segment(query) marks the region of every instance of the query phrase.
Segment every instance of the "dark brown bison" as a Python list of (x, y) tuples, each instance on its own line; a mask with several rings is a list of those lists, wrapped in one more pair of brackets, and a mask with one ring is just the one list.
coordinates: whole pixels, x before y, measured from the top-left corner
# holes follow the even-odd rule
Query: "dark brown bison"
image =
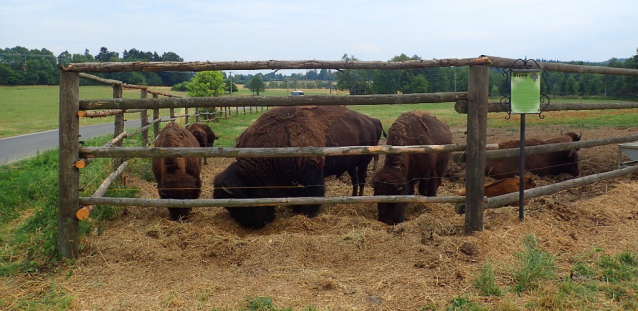
[[(426, 196), (436, 196), (438, 188), (441, 184), (443, 177), (447, 171), (450, 159), (450, 153), (423, 153), (419, 154), (386, 154), (383, 168), (374, 175), (372, 181), (375, 195), (412, 195), (417, 181), (419, 194)], [(393, 124), (388, 132), (387, 144), (395, 146), (452, 144), (452, 135), (448, 125), (426, 112), (417, 110), (401, 114)], [(392, 225), (403, 222), (405, 218), (404, 213), (406, 203), (378, 203), (378, 219), (383, 222)]]
[[(239, 158), (223, 171), (215, 176), (213, 195), (214, 199), (247, 198), (308, 197), (321, 197), (325, 195), (324, 182), (324, 156), (307, 156), (305, 157)], [(341, 117), (341, 110), (330, 110), (314, 106), (298, 107), (276, 107), (264, 113), (238, 137), (236, 147), (245, 148), (327, 146), (326, 134), (335, 120)], [(275, 217), (274, 206), (251, 206), (247, 207), (226, 207), (233, 219), (243, 226), (256, 229), (263, 227)], [(320, 205), (316, 204), (293, 206), (293, 211), (311, 217), (318, 213)]]
[[(192, 157), (182, 157), (180, 158), (153, 158), (152, 163), (152, 170), (158, 185), (158, 193), (162, 199), (198, 199), (201, 190), (200, 169), (200, 158)], [(199, 143), (190, 132), (177, 124), (171, 121), (161, 130), (155, 142), (155, 147), (199, 147)], [(168, 208), (171, 220), (187, 220), (190, 213), (190, 208)]]
[[(579, 176), (578, 158), (577, 149), (540, 154), (530, 155), (525, 155), (525, 171), (539, 176), (558, 175), (565, 173), (575, 176)], [(516, 156), (514, 157), (486, 160), (485, 176), (491, 176), (500, 179), (514, 176), (519, 174), (520, 166), (520, 157)], [(581, 136), (571, 132), (563, 135), (545, 140), (535, 139), (525, 139), (525, 146), (534, 146), (557, 143), (580, 141)], [(512, 140), (499, 143), (499, 149), (520, 148), (520, 140)]]
[[(200, 147), (212, 147), (214, 143), (219, 137), (215, 135), (211, 128), (206, 124), (202, 123), (195, 123), (188, 126), (187, 128), (193, 135), (199, 143)], [(204, 164), (207, 165), (207, 158), (204, 157)]]
[[(323, 114), (338, 114), (338, 117), (332, 121), (326, 133), (326, 147), (354, 146), (376, 146), (379, 140), (381, 130), (377, 129), (382, 125), (374, 119), (364, 114), (339, 106), (325, 106), (317, 108), (317, 112)], [(333, 175), (338, 177), (347, 171), (351, 178), (352, 186), (352, 196), (362, 196), (364, 192), (364, 186), (366, 182), (368, 166), (374, 155), (364, 154), (362, 155), (340, 156), (329, 156), (325, 157), (324, 178)]]

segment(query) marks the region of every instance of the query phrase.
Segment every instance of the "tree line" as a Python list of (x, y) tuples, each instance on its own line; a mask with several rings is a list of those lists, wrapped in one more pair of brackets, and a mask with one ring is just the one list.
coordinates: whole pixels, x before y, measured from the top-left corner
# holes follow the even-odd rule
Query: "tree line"
[[(50, 51), (46, 49), (29, 49), (19, 46), (12, 48), (6, 48), (0, 51), (0, 85), (59, 85), (59, 73), (58, 66), (66, 66), (71, 63), (100, 62), (172, 61), (184, 61), (180, 56), (172, 52), (166, 52), (160, 55), (156, 52), (146, 52), (135, 49), (125, 50), (121, 55), (117, 52), (109, 51), (107, 47), (102, 47), (97, 55), (92, 55), (87, 48), (83, 53), (72, 53), (65, 51), (56, 56)], [(118, 73), (96, 73), (95, 75), (105, 78), (119, 80), (129, 84), (156, 86), (171, 86), (181, 82), (190, 80), (193, 74), (189, 72), (122, 72)], [(93, 85), (98, 83), (81, 78), (80, 85)]]
[[(443, 67), (401, 70), (344, 70), (336, 73), (336, 89), (349, 91), (350, 95), (369, 94), (401, 94), (432, 92), (466, 92), (468, 87), (469, 67)], [(542, 91), (555, 96), (599, 96), (624, 97), (634, 97), (638, 95), (638, 76), (619, 76), (592, 74), (578, 74), (555, 72), (545, 72), (543, 77), (547, 83), (541, 83)], [(636, 55), (626, 59), (619, 59), (613, 58), (605, 62), (590, 62), (576, 61), (563, 63), (578, 65), (601, 66), (638, 69), (638, 49)], [(509, 92), (509, 82), (502, 68), (490, 68), (490, 95), (497, 95)], [(410, 57), (402, 54), (393, 58), (389, 62), (421, 60), (417, 55)], [(341, 60), (348, 61), (358, 61), (357, 57), (344, 54)], [(550, 60), (540, 60), (540, 62), (558, 62)]]
[[(248, 74), (236, 73), (230, 78), (226, 72), (221, 72), (225, 92), (238, 90), (236, 84), (243, 84), (247, 87), (252, 85), (257, 93), (269, 88), (311, 89), (316, 88), (335, 88), (339, 90), (347, 90), (351, 95), (368, 94), (384, 94), (438, 92), (467, 92), (469, 72), (469, 67), (463, 67), (443, 67), (401, 70), (308, 70), (304, 73), (293, 73), (289, 75), (273, 72), (265, 74)], [(88, 49), (81, 53), (70, 53), (66, 50), (57, 56), (47, 49), (29, 49), (19, 46), (0, 50), (0, 85), (59, 85), (59, 75), (58, 66), (65, 66), (71, 63), (91, 62), (184, 61), (179, 55), (173, 52), (146, 52), (135, 49), (125, 50), (121, 55), (103, 46), (96, 55), (92, 55)], [(547, 84), (542, 83), (543, 91), (556, 96), (598, 96), (629, 97), (638, 95), (638, 77), (630, 76), (617, 76), (548, 72), (544, 74)], [(117, 73), (96, 73), (103, 78), (119, 80), (129, 84), (156, 86), (172, 86), (186, 90), (185, 86), (196, 75), (192, 72), (119, 72)], [(638, 50), (635, 56), (624, 59), (613, 58), (605, 62), (589, 62), (575, 61), (568, 64), (638, 69)], [(507, 90), (508, 84), (501, 68), (490, 68), (490, 94), (495, 95)], [(388, 62), (396, 62), (422, 59), (416, 55), (410, 57), (403, 54), (391, 58)], [(359, 61), (354, 55), (343, 54), (342, 61)], [(81, 78), (81, 85), (91, 85), (97, 83)], [(541, 59), (542, 62), (556, 62)]]

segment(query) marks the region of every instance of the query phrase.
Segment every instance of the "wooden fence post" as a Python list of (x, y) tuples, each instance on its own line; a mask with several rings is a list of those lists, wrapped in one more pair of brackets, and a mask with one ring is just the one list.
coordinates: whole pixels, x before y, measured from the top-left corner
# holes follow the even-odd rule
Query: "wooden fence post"
[[(148, 125), (148, 110), (145, 109), (144, 111), (140, 112), (141, 127), (143, 128), (144, 127)], [(148, 129), (146, 129), (142, 131), (142, 143), (141, 141), (142, 147), (146, 147), (148, 144)], [(141, 92), (141, 98), (145, 99), (146, 97), (147, 99), (147, 93), (146, 89), (142, 89)]]
[[(154, 108), (153, 111), (153, 121), (155, 122), (153, 127), (154, 129), (154, 133), (153, 142), (155, 139), (159, 134), (160, 128), (160, 123), (155, 121), (160, 118), (160, 112), (159, 108)], [(158, 94), (153, 93), (153, 98), (158, 98)]]
[(79, 207), (79, 169), (74, 165), (79, 159), (79, 119), (78, 115), (79, 107), (79, 73), (61, 72), (60, 77), (60, 84), (59, 131), (59, 195), (58, 218), (58, 248), (62, 256), (69, 259), (79, 258), (79, 221), (75, 215)]
[(470, 66), (468, 92), (467, 138), (466, 149), (467, 164), (466, 169), (466, 195), (465, 232), (483, 231), (484, 197), (485, 161), (485, 150), (487, 131), (487, 123), (489, 84), (489, 66), (474, 65)]
[(185, 120), (185, 124), (188, 124), (189, 122), (189, 116), (188, 114), (189, 108), (187, 107), (184, 108)]
[[(124, 110), (120, 113), (115, 115), (114, 126), (114, 133), (113, 137), (115, 138), (119, 136), (124, 130)], [(121, 85), (113, 85), (113, 98), (122, 98), (122, 94), (123, 90)], [(113, 169), (116, 170), (123, 162), (123, 158), (117, 158), (113, 160)], [(113, 146), (122, 146), (122, 140), (121, 140), (113, 144)]]

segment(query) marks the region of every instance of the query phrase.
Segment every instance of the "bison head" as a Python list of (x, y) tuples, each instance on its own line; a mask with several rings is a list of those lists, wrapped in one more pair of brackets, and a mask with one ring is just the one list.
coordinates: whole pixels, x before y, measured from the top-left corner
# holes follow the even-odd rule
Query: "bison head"
[[(243, 181), (238, 171), (237, 161), (235, 162), (215, 177), (213, 195), (213, 199), (237, 199), (256, 198), (267, 197), (260, 193), (261, 189), (257, 188), (252, 188)], [(274, 210), (274, 206), (248, 206), (244, 207), (226, 207), (233, 219), (243, 226), (254, 229), (258, 229), (263, 227), (268, 223), (274, 220), (275, 215)]]
[[(372, 184), (375, 196), (406, 195), (410, 195), (414, 193), (414, 189), (412, 185), (396, 174), (393, 171), (381, 169), (372, 179)], [(405, 221), (404, 211), (405, 209), (406, 203), (378, 203), (378, 220), (390, 225), (394, 225)]]

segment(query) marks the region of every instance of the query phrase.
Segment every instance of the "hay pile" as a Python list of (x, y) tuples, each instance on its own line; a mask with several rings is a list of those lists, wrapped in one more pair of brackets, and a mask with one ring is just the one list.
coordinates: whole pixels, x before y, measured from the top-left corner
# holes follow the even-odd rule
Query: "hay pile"
[[(319, 216), (311, 219), (290, 213), (284, 208), (279, 208), (276, 220), (261, 230), (247, 230), (237, 225), (223, 208), (194, 208), (189, 223), (170, 222), (165, 208), (127, 207), (117, 220), (105, 224), (104, 230), (84, 239), (81, 257), (71, 271), (61, 273), (57, 281), (74, 296), (73, 307), (78, 310), (203, 310), (227, 307), (233, 310), (247, 297), (269, 296), (276, 306), (300, 310), (310, 305), (323, 310), (415, 310), (430, 303), (445, 307), (453, 297), (473, 292), (473, 277), (487, 259), (499, 267), (497, 278), (500, 286), (512, 285), (506, 269), (516, 261), (515, 253), (523, 251), (522, 238), (530, 234), (535, 235), (542, 249), (557, 256), (558, 276), (568, 275), (574, 257), (600, 245), (609, 253), (636, 248), (638, 217), (638, 185), (628, 177), (600, 183), (534, 199), (526, 207), (526, 220), (520, 223), (516, 207), (507, 207), (485, 211), (485, 230), (471, 235), (463, 234), (464, 215), (455, 215), (453, 204), (411, 204), (406, 213), (409, 221), (393, 227), (376, 221), (376, 207), (371, 204), (337, 205), (324, 206)], [(594, 170), (612, 169), (616, 158), (607, 159), (613, 149), (582, 151), (584, 175)], [(208, 167), (204, 165), (202, 198), (211, 198), (212, 177), (233, 160), (210, 158)], [(464, 176), (460, 168), (455, 165), (440, 189), (440, 195), (453, 195), (463, 188)], [(349, 195), (351, 191), (350, 178), (345, 176), (340, 179), (327, 179), (327, 196)], [(128, 177), (143, 190), (141, 197), (158, 198), (153, 184)], [(556, 178), (538, 178), (537, 185), (555, 182)], [(535, 297), (523, 296), (519, 306)], [(584, 140), (593, 138), (594, 131), (583, 135)], [(455, 140), (462, 140), (462, 132), (455, 131)], [(366, 194), (372, 194), (371, 188), (366, 186)]]

